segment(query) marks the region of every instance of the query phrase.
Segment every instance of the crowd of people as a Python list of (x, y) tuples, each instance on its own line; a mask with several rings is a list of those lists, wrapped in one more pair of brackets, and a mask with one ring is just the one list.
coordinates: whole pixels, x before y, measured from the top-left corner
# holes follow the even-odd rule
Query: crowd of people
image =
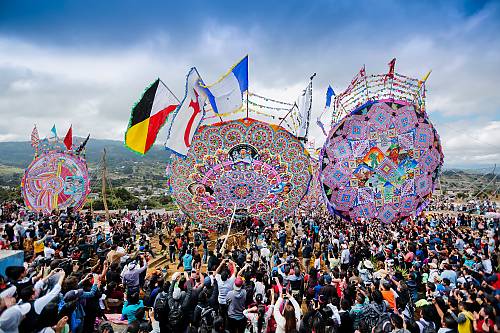
[[(7, 266), (0, 280), (0, 333), (27, 332), (229, 332), (234, 333), (352, 332), (443, 333), (498, 332), (500, 328), (500, 279), (499, 220), (463, 211), (426, 212), (419, 217), (388, 225), (368, 220), (346, 222), (319, 208), (297, 212), (295, 216), (268, 226), (252, 216), (240, 219), (237, 229), (227, 238), (225, 226), (219, 226), (212, 232), (177, 213), (121, 212), (106, 218), (101, 215), (69, 211), (45, 215), (32, 213), (15, 203), (3, 203), (1, 212), (0, 249), (24, 250), (24, 264)], [(496, 205), (488, 203), (487, 211), (496, 212)]]

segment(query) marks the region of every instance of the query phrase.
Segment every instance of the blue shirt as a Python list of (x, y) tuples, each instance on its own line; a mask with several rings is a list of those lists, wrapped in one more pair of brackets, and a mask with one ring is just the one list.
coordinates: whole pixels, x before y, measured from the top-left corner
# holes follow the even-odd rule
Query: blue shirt
[(185, 270), (192, 270), (192, 262), (193, 258), (191, 254), (187, 254), (183, 256), (183, 265)]
[(136, 316), (135, 316), (138, 309), (144, 307), (143, 302), (141, 299), (137, 304), (135, 304), (129, 305), (127, 300), (124, 304), (122, 311), (122, 317), (126, 317), (128, 321), (129, 324), (137, 320)]

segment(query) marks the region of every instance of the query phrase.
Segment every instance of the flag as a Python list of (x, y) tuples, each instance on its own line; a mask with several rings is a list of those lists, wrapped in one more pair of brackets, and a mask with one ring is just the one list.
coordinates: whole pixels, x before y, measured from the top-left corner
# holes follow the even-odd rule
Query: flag
[(186, 156), (191, 144), (192, 139), (200, 124), (204, 116), (204, 105), (207, 98), (203, 84), (199, 74), (196, 68), (191, 68), (186, 78), (186, 89), (184, 98), (180, 103), (170, 124), (167, 139), (164, 147), (182, 156)]
[(426, 75), (423, 75), (425, 76), (421, 78), (418, 82), (418, 86), (419, 88), (425, 83), (432, 71), (433, 70), (429, 70)]
[(90, 132), (87, 137), (80, 145), (77, 149), (76, 152), (77, 155), (81, 153), (85, 147), (87, 143), (88, 142), (90, 137)]
[(316, 123), (320, 128), (325, 136), (327, 136), (326, 129), (325, 131), (324, 124), (322, 122), (320, 117), (318, 117), (316, 121)]
[(31, 144), (33, 148), (37, 147), (39, 143), (39, 134), (36, 125), (35, 125), (32, 131), (31, 136)]
[(331, 100), (334, 95), (335, 97), (335, 95), (334, 91), (330, 85), (329, 86), (326, 93), (326, 101), (325, 108), (326, 108), (330, 107), (331, 103)]
[(140, 99), (133, 108), (127, 130), (125, 134), (125, 146), (134, 151), (141, 154), (147, 153), (154, 143), (158, 133), (168, 117), (173, 114), (179, 104), (179, 101), (166, 85), (158, 78), (148, 87)]
[(73, 143), (72, 126), (73, 125), (71, 125), (63, 141), (65, 145), (68, 150), (71, 150)]
[(307, 139), (308, 132), (309, 126), (309, 122), (312, 104), (312, 79), (306, 88), (298, 98), (296, 105), (298, 113), (298, 119), (299, 123), (297, 133), (297, 137), (303, 139)]
[(248, 91), (248, 56), (245, 56), (242, 60), (232, 67), (223, 77), (213, 84), (206, 86), (202, 85), (205, 92), (214, 112), (217, 113), (227, 113), (241, 108), (243, 103), (243, 92)]
[(391, 77), (395, 76), (394, 75), (395, 68), (396, 58), (394, 58), (388, 63), (389, 67), (389, 71), (388, 75)]
[(52, 134), (53, 132), (54, 138), (57, 138), (57, 133), (55, 124), (54, 124), (51, 130)]
[(394, 58), (388, 63), (389, 67), (389, 71), (384, 78), (384, 85), (388, 78), (394, 78), (395, 67), (396, 59), (397, 58)]

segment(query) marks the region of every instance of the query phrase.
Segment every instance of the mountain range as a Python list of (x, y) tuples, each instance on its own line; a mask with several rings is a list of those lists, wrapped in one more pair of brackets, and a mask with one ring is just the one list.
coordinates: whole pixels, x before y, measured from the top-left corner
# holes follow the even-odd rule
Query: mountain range
[[(167, 162), (170, 156), (170, 152), (166, 151), (162, 146), (158, 145), (153, 146), (147, 155), (142, 156), (127, 149), (121, 141), (100, 139), (93, 139), (91, 138), (86, 146), (85, 156), (89, 165), (95, 165), (100, 161), (104, 149), (106, 149), (106, 156), (108, 164), (112, 168), (128, 162), (142, 162), (144, 163)], [(24, 169), (28, 166), (33, 159), (34, 151), (30, 143), (26, 141), (20, 142), (0, 142), (0, 164)], [(84, 140), (83, 138), (75, 138), (75, 142), (80, 142)]]

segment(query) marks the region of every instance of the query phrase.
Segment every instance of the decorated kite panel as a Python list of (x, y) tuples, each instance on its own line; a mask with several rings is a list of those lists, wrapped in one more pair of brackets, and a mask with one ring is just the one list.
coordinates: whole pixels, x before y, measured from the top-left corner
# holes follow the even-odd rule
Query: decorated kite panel
[(90, 191), (90, 185), (88, 171), (86, 163), (84, 159), (75, 155), (62, 152), (49, 151), (43, 153), (34, 159), (25, 172), (21, 183), (22, 193), (26, 206), (31, 210), (39, 212), (49, 213), (56, 209), (61, 210), (71, 207), (75, 209), (80, 209), (84, 204), (87, 196)]
[(247, 118), (200, 127), (195, 135), (186, 159), (176, 156), (172, 160), (170, 183), (175, 200), (185, 214), (212, 230), (218, 222), (229, 223), (234, 212), (240, 216), (248, 216), (257, 217), (268, 223), (273, 218), (279, 220), (293, 213), (306, 193), (311, 179), (311, 172), (308, 154), (298, 139), (281, 127)]
[(385, 223), (400, 220), (408, 216), (419, 212), (426, 204), (431, 195), (443, 161), (443, 155), (438, 135), (424, 111), (417, 111), (414, 105), (401, 101), (382, 100), (369, 102), (356, 109), (332, 128), (322, 151), (320, 159), (320, 181), (323, 195), (331, 212), (349, 220), (361, 218), (376, 218)]

